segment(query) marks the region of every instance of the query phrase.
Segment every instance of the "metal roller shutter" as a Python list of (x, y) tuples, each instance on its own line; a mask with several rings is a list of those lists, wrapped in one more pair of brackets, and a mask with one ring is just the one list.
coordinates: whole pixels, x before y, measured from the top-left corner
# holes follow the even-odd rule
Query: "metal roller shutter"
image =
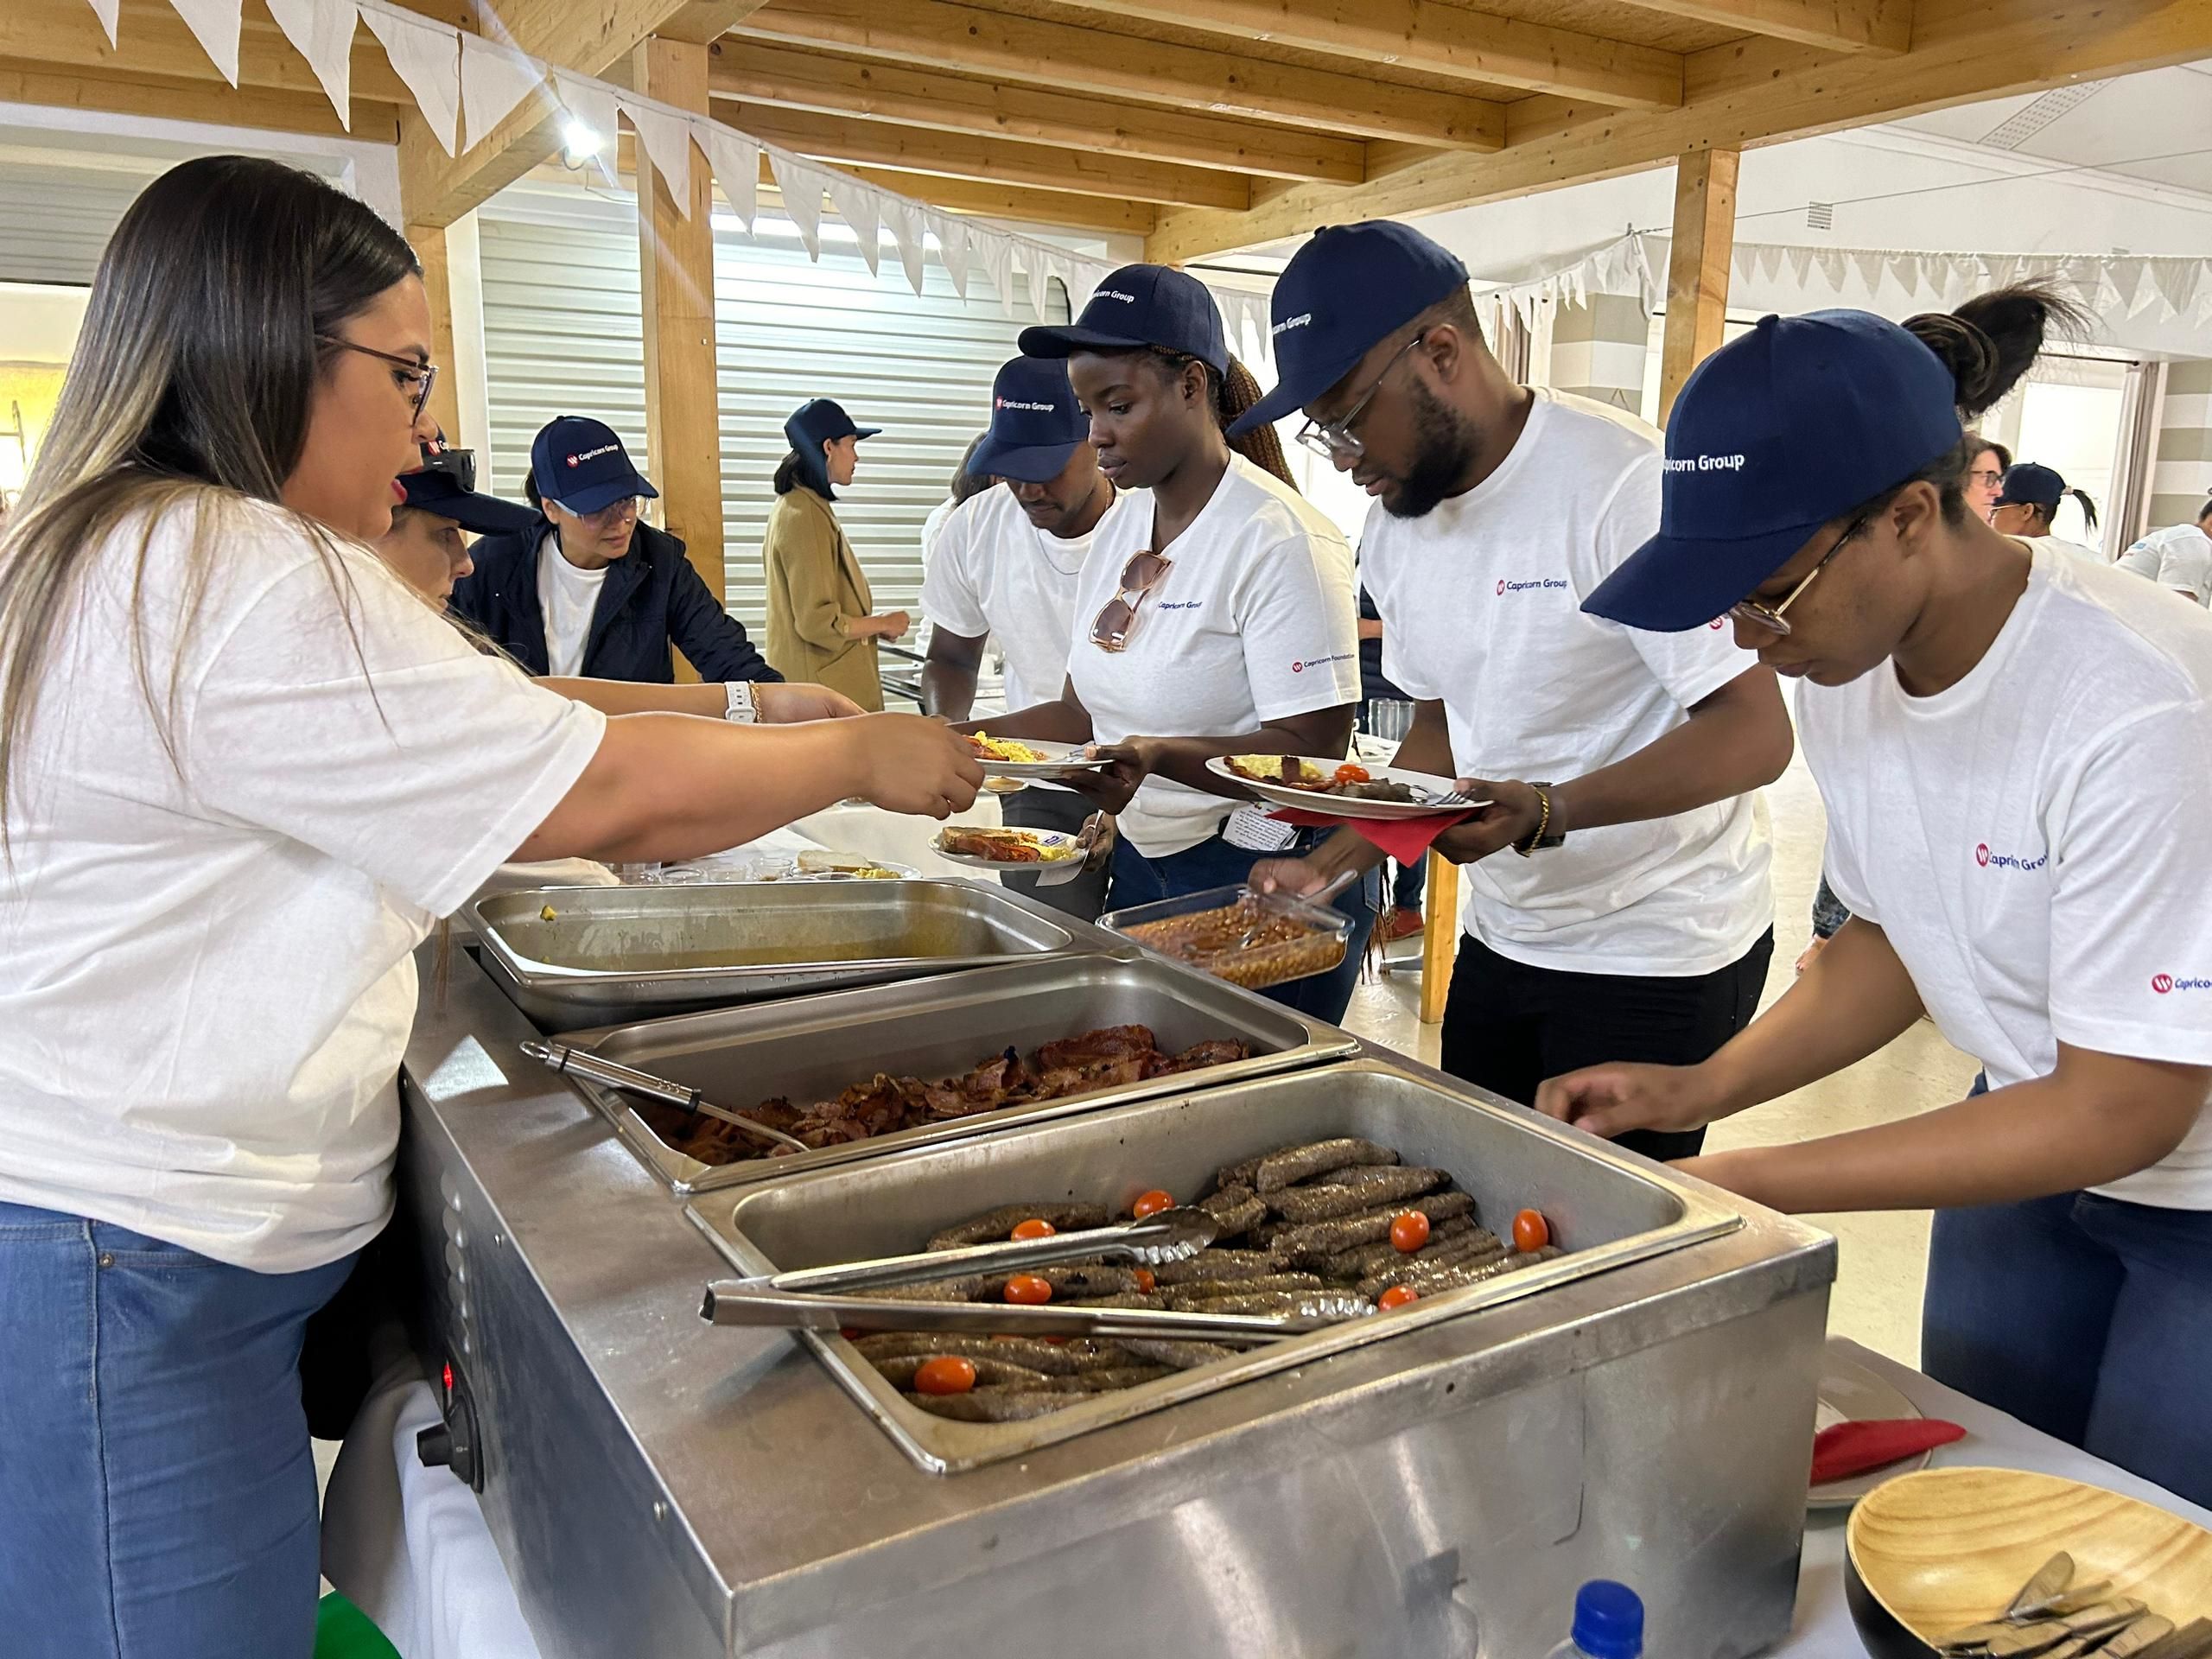
[(0, 160), (0, 282), (89, 286), (100, 257), (121, 216), (153, 175), (153, 172), (78, 166)]
[[(978, 270), (963, 303), (939, 265), (926, 266), (924, 294), (915, 296), (887, 248), (881, 276), (873, 276), (852, 246), (825, 245), (817, 264), (800, 247), (717, 229), (715, 268), (718, 357), (728, 607), (756, 626), (765, 605), (760, 550), (777, 465), (786, 451), (782, 421), (809, 396), (835, 397), (860, 423), (886, 429), (864, 445), (856, 483), (841, 493), (839, 517), (867, 568), (880, 608), (915, 608), (920, 582), (919, 529), (987, 416), (990, 378), (1033, 315), (1020, 276), (1009, 317)], [(583, 412), (608, 421), (639, 455), (645, 455), (640, 306), (635, 226), (626, 202), (584, 211), (564, 204), (565, 224), (486, 215), (480, 241), (494, 476), (503, 491), (518, 492), (531, 436), (550, 416)], [(1065, 317), (1065, 296), (1055, 290), (1053, 315)]]

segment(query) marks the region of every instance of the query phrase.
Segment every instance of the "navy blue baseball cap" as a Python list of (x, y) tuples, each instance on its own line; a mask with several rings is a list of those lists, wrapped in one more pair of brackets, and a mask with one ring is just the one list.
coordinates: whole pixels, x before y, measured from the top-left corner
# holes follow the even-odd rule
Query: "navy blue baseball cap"
[(966, 465), (970, 474), (1040, 484), (1057, 477), (1089, 435), (1089, 421), (1076, 403), (1064, 359), (1021, 357), (1013, 359), (1001, 366), (994, 380), (990, 428)]
[(783, 430), (789, 443), (804, 455), (818, 455), (823, 443), (849, 437), (865, 439), (880, 434), (884, 429), (857, 426), (842, 405), (827, 397), (816, 397), (800, 405), (785, 421)]
[(2052, 468), (2035, 463), (2020, 462), (2007, 468), (1994, 505), (2031, 505), (2055, 511), (2069, 488), (2063, 476)]
[(1660, 530), (1586, 600), (1584, 611), (1649, 632), (1681, 632), (1713, 622), (1773, 576), (1824, 524), (1904, 481), (1961, 441), (1954, 374), (1929, 348), (1901, 327), (1864, 311), (1827, 310), (1786, 319), (1772, 315), (1706, 359), (1685, 382), (1667, 428)]
[(610, 426), (588, 417), (562, 416), (549, 423), (537, 435), (531, 449), (531, 476), (541, 499), (553, 502), (578, 515), (596, 512), (629, 497), (657, 498), (659, 493), (633, 466), (620, 437)]
[(1221, 311), (1201, 281), (1168, 266), (1135, 264), (1119, 268), (1103, 280), (1073, 324), (1062, 327), (1033, 327), (1023, 330), (1017, 344), (1027, 357), (1064, 359), (1083, 351), (1123, 351), (1154, 346), (1198, 359), (1224, 375), (1230, 358)]
[(1374, 345), (1433, 305), (1468, 285), (1468, 271), (1457, 255), (1411, 226), (1392, 221), (1376, 220), (1320, 229), (1294, 254), (1276, 281), (1271, 300), (1272, 344), (1278, 372), (1277, 386), (1234, 422), (1229, 434), (1234, 438), (1315, 403), (1349, 372)]
[(532, 508), (475, 492), (476, 473), (474, 452), (448, 447), (441, 442), (423, 447), (423, 467), (398, 478), (406, 497), (405, 505), (455, 522), (463, 529), (477, 535), (526, 531), (538, 523), (538, 514)]

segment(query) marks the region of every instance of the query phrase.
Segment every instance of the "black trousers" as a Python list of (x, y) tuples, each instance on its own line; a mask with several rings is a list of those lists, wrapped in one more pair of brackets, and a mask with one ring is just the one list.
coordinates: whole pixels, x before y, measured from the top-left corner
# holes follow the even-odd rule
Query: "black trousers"
[[(1452, 1075), (1521, 1103), (1531, 1104), (1541, 1081), (1582, 1067), (1614, 1060), (1684, 1065), (1705, 1061), (1751, 1020), (1758, 1009), (1774, 945), (1771, 929), (1738, 962), (1708, 975), (1684, 977), (1611, 976), (1533, 967), (1508, 959), (1463, 933), (1441, 1033), (1441, 1068)], [(1703, 1148), (1704, 1130), (1683, 1133), (1630, 1132), (1618, 1141), (1624, 1148), (1662, 1160), (1694, 1156)]]
[[(1095, 808), (1085, 797), (1068, 791), (1031, 787), (1001, 798), (1001, 819), (1007, 826), (1058, 831), (1071, 835), (1077, 834)], [(1095, 921), (1104, 910), (1109, 871), (1103, 868), (1054, 886), (1040, 887), (1035, 876), (1001, 874), (1003, 885), (1053, 909), (1086, 921)]]

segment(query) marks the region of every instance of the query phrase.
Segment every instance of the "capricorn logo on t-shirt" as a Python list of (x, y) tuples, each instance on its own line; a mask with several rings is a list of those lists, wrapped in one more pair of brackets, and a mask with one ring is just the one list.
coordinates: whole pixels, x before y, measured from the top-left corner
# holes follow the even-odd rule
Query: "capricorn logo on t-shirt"
[(1539, 590), (1565, 590), (1570, 586), (1564, 579), (1548, 578), (1522, 580), (1511, 580), (1500, 578), (1497, 584), (1496, 592), (1497, 595)]
[(2164, 973), (2153, 975), (2150, 986), (2155, 994), (2163, 996), (2177, 992), (2190, 992), (2212, 990), (2212, 978), (2192, 976), (2177, 976)]
[(1291, 671), (1294, 674), (1300, 674), (1311, 668), (1325, 667), (1334, 663), (1352, 660), (1352, 653), (1335, 653), (1323, 658), (1294, 661), (1291, 665)]
[(2029, 872), (2040, 870), (2049, 863), (2049, 854), (2029, 859), (2012, 855), (1993, 852), (1988, 844), (1985, 842), (1978, 845), (1974, 855), (1980, 868)]

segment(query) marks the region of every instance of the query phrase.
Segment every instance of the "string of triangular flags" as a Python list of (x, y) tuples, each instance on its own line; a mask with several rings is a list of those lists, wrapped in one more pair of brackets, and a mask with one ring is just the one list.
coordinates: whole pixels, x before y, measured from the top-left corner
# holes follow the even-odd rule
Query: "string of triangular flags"
[[(450, 156), (475, 146), (533, 94), (549, 98), (572, 120), (611, 142), (625, 118), (654, 168), (670, 179), (689, 178), (689, 147), (698, 149), (741, 224), (750, 232), (758, 217), (760, 162), (766, 158), (783, 204), (810, 257), (819, 258), (824, 199), (854, 233), (870, 272), (879, 272), (881, 232), (889, 233), (914, 293), (923, 289), (925, 257), (931, 244), (957, 293), (965, 300), (971, 274), (981, 270), (1009, 315), (1016, 271), (1027, 276), (1030, 299), (1040, 321), (1046, 317), (1052, 281), (1060, 282), (1077, 312), (1109, 270), (1105, 264), (985, 220), (950, 213), (763, 142), (719, 121), (531, 57), (488, 35), (470, 33), (382, 0), (266, 0), (277, 27), (308, 64), (343, 124), (350, 130), (350, 64), (357, 23), (367, 25), (434, 136)], [(226, 81), (238, 86), (243, 0), (168, 0)], [(1234, 289), (1215, 289), (1233, 335), (1264, 342), (1268, 327), (1266, 296)], [(118, 0), (89, 0), (113, 46), (117, 41)], [(678, 189), (671, 195), (686, 218), (690, 212), (690, 191)], [(496, 33), (505, 33), (486, 5), (479, 14)]]

